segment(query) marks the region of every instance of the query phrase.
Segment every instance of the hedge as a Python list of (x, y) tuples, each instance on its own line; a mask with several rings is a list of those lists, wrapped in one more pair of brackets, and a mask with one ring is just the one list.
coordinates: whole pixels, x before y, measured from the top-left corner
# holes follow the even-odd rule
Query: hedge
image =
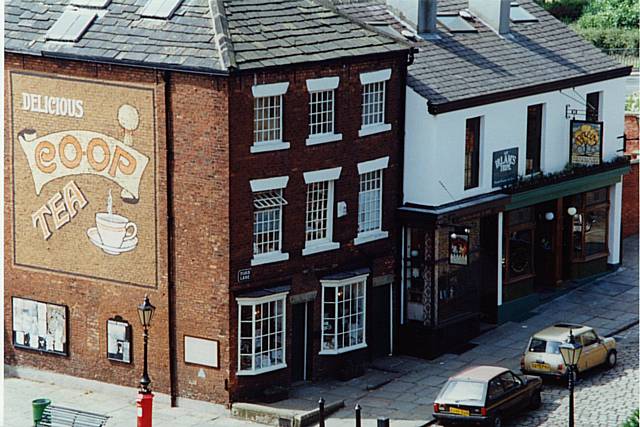
[(640, 48), (640, 33), (637, 29), (615, 28), (582, 28), (577, 25), (572, 25), (573, 29), (584, 38), (592, 43), (599, 48), (607, 50), (614, 49), (624, 49), (630, 52), (635, 52), (636, 57)]
[(553, 1), (537, 0), (537, 3), (558, 19), (566, 23), (574, 22), (579, 19), (590, 0), (557, 0)]

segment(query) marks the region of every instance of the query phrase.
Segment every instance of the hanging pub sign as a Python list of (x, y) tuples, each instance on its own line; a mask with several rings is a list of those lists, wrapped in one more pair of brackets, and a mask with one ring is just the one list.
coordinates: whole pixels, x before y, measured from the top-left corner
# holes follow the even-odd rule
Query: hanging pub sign
[(465, 233), (453, 233), (450, 235), (449, 256), (449, 263), (453, 265), (461, 265), (465, 266), (468, 265), (469, 241), (469, 234)]
[(16, 348), (27, 349), (61, 355), (68, 355), (67, 334), (67, 310), (66, 306), (13, 297), (12, 304), (13, 343)]
[(128, 322), (124, 321), (121, 317), (118, 316), (113, 319), (107, 320), (107, 359), (127, 363), (131, 363), (131, 327)]
[(518, 176), (518, 148), (516, 147), (493, 152), (492, 175), (492, 187), (501, 187), (509, 185), (515, 182)]
[(571, 164), (578, 165), (599, 165), (602, 160), (602, 146), (603, 122), (592, 122), (581, 120), (571, 120), (570, 125), (570, 158)]

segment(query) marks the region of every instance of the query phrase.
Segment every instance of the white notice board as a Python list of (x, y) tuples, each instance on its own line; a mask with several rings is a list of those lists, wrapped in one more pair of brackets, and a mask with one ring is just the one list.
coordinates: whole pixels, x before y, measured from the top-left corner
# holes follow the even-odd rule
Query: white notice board
[(219, 368), (218, 353), (218, 341), (194, 337), (188, 336), (184, 336), (184, 351), (185, 363), (189, 363), (211, 367), (215, 368)]

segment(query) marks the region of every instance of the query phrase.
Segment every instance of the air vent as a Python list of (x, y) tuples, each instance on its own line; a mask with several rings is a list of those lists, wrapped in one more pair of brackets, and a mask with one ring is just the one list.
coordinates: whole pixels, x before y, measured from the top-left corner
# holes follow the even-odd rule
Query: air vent
[(437, 15), (437, 21), (452, 33), (475, 33), (478, 31), (476, 29), (458, 14), (453, 14), (449, 15)]
[(148, 2), (140, 12), (143, 17), (155, 18), (164, 19), (170, 19), (171, 17), (178, 8), (182, 2), (182, 0), (149, 0)]
[(537, 18), (519, 5), (517, 2), (511, 2), (510, 7), (510, 18), (512, 22), (519, 23), (534, 22), (538, 22), (538, 18)]
[(55, 41), (76, 42), (80, 39), (95, 19), (97, 15), (95, 11), (85, 10), (66, 10), (46, 33), (46, 39)]
[(107, 7), (111, 2), (111, 0), (73, 0), (69, 3), (73, 6), (89, 8), (103, 9)]

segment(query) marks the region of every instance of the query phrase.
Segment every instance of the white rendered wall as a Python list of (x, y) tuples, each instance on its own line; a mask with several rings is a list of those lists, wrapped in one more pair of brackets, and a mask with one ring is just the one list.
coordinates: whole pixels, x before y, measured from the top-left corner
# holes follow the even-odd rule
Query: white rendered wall
[[(519, 174), (524, 174), (526, 157), (526, 134), (527, 106), (543, 103), (543, 123), (541, 168), (544, 173), (561, 171), (569, 161), (569, 119), (564, 118), (566, 104), (584, 112), (586, 93), (600, 92), (600, 118), (604, 122), (603, 149), (603, 160), (609, 160), (618, 155), (617, 150), (622, 148), (622, 140), (616, 138), (624, 133), (624, 122), (625, 78), (620, 78), (587, 85), (565, 90), (552, 92), (432, 116), (427, 111), (426, 100), (411, 89), (407, 87), (406, 108), (404, 186), (404, 202), (430, 206), (436, 206), (493, 191), (491, 184), (491, 172), (492, 152), (513, 147), (519, 147)], [(480, 166), (480, 186), (474, 189), (464, 190), (464, 151), (466, 119), (482, 115)], [(577, 119), (585, 118), (582, 113)]]

